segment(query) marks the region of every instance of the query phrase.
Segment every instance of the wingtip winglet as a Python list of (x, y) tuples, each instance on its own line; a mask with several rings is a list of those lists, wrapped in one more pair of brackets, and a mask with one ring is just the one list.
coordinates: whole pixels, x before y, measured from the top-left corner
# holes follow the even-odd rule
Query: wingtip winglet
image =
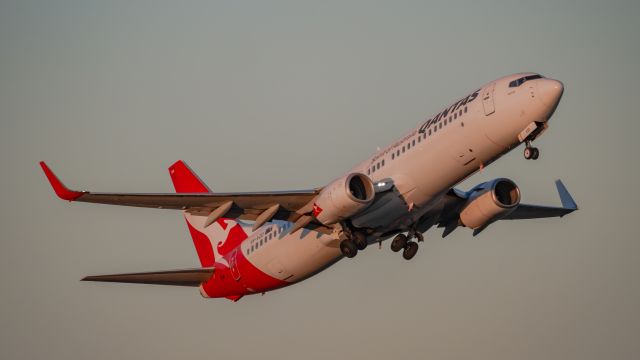
[(211, 189), (199, 177), (189, 166), (187, 163), (182, 160), (178, 160), (169, 167), (169, 172), (176, 192), (181, 193), (197, 192), (198, 193), (211, 193)]
[(578, 210), (578, 207), (574, 200), (565, 186), (559, 178), (555, 183), (559, 194), (562, 205), (565, 209), (574, 210)]
[(71, 190), (66, 187), (57, 177), (44, 161), (40, 161), (39, 163), (54, 191), (58, 197), (64, 200), (73, 201), (80, 197), (84, 193), (80, 192)]

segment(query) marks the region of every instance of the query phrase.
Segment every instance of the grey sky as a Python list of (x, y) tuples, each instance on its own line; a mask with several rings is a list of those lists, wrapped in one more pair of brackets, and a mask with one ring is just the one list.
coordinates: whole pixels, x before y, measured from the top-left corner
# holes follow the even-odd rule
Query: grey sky
[[(639, 168), (637, 156), (640, 12), (638, 1), (323, 1), (319, 2), (13, 1), (0, 1), (0, 226), (0, 356), (4, 359), (134, 358), (385, 359), (637, 359), (640, 355), (640, 246), (637, 234)], [(235, 304), (223, 299), (203, 300), (194, 289), (81, 283), (77, 280), (88, 274), (182, 268), (198, 264), (183, 218), (178, 212), (63, 203), (55, 199), (36, 162), (46, 160), (68, 185), (94, 191), (172, 191), (166, 168), (177, 159), (185, 159), (215, 191), (239, 191), (306, 188), (323, 185), (443, 107), (487, 81), (519, 71), (536, 71), (563, 81), (567, 90), (548, 131), (537, 143), (543, 153), (537, 162), (523, 160), (520, 148), (462, 184), (462, 188), (501, 175), (516, 180), (526, 202), (558, 204), (553, 181), (562, 177), (582, 210), (564, 219), (498, 223), (474, 239), (465, 228), (444, 239), (433, 229), (413, 262), (376, 246), (300, 284), (262, 296), (249, 296)]]

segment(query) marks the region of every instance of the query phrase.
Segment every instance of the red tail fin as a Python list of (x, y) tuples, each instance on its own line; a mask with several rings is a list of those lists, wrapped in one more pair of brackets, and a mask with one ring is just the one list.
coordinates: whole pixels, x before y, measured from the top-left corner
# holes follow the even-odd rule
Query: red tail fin
[[(169, 167), (169, 172), (175, 189), (177, 193), (207, 193), (212, 191), (208, 187), (189, 167), (185, 162), (179, 160)], [(185, 211), (184, 215), (198, 255), (200, 262), (203, 267), (210, 267), (214, 265), (214, 254), (211, 241), (204, 233), (195, 226), (194, 221), (191, 221), (193, 216)]]

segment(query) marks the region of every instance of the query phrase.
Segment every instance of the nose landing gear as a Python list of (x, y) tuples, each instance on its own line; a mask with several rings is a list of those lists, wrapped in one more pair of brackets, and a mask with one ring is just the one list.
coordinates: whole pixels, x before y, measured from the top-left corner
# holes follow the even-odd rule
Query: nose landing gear
[(539, 149), (535, 147), (531, 146), (531, 142), (527, 140), (526, 145), (526, 146), (524, 150), (524, 155), (525, 159), (530, 160), (530, 159), (534, 160), (538, 159), (539, 155)]

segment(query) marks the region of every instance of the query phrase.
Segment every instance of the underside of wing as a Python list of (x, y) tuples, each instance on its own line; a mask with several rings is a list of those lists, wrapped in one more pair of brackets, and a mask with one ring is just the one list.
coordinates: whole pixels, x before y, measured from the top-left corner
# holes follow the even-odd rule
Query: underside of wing
[(164, 209), (184, 210), (194, 215), (203, 216), (210, 216), (216, 209), (225, 208), (223, 215), (227, 217), (248, 220), (257, 220), (265, 211), (270, 211), (270, 218), (293, 221), (311, 210), (312, 201), (318, 194), (320, 189), (285, 191), (263, 192), (228, 193), (145, 193), (101, 193), (85, 191), (77, 191), (68, 189), (48, 167), (45, 163), (41, 162), (40, 164), (56, 194), (62, 199), (70, 201), (138, 207)]
[(210, 279), (214, 272), (214, 268), (197, 268), (193, 269), (176, 270), (136, 273), (117, 274), (90, 276), (83, 278), (82, 281), (110, 282), (161, 285), (186, 286), (196, 287)]
[(538, 205), (524, 204), (520, 204), (514, 211), (507, 215), (504, 219), (512, 219), (510, 220), (556, 217), (561, 217), (579, 209), (577, 205), (564, 185), (561, 180), (557, 180), (556, 183), (557, 190), (561, 201), (562, 207), (554, 207)]
[[(515, 208), (503, 215), (498, 214), (491, 218), (485, 219), (483, 223), (474, 228), (474, 237), (493, 223), (499, 220), (513, 220), (557, 217), (561, 217), (579, 209), (577, 205), (562, 182), (557, 180), (556, 185), (562, 206), (559, 207), (519, 203)], [(475, 188), (466, 193), (456, 189), (452, 189), (442, 198), (442, 210), (436, 221), (438, 227), (445, 228), (442, 236), (445, 237), (455, 230), (459, 226), (466, 226), (461, 218), (461, 215), (464, 209), (469, 206), (470, 196), (474, 190), (480, 186), (476, 186)], [(425, 228), (429, 228), (435, 219), (427, 217), (418, 224), (419, 230), (423, 223)]]

